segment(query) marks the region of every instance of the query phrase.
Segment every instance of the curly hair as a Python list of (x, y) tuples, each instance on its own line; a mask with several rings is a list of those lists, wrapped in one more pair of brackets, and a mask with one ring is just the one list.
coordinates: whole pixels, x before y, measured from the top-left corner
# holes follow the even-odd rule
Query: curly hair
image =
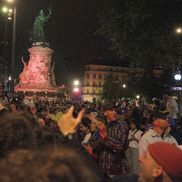
[(16, 149), (29, 148), (33, 146), (35, 142), (34, 140), (35, 138), (34, 134), (36, 126), (37, 126), (36, 121), (28, 113), (24, 112), (15, 112), (13, 113), (8, 113), (4, 115), (0, 119), (0, 147), (1, 145), (0, 152), (0, 157), (3, 157), (7, 153), (11, 151)]
[(98, 180), (97, 176), (95, 176), (93, 171), (85, 164), (80, 156), (74, 150), (67, 148), (60, 148), (62, 149), (42, 151), (24, 150), (15, 151), (9, 155), (6, 159), (3, 159), (0, 163), (0, 176), (1, 182), (14, 182), (14, 179), (16, 179), (16, 182), (20, 182), (24, 181), (29, 182), (43, 182), (41, 181), (48, 182), (75, 182), (79, 181), (90, 182), (97, 182)]

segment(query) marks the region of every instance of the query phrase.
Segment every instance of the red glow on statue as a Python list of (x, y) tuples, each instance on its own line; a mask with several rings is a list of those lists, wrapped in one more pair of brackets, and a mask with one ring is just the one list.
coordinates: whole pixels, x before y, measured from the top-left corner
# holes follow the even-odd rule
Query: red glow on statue
[(55, 85), (55, 78), (53, 68), (54, 70), (54, 65), (51, 66), (51, 63), (53, 50), (46, 46), (45, 47), (40, 44), (42, 43), (37, 42), (36, 44), (32, 46), (29, 50), (30, 54), (30, 59), (27, 64), (22, 57), (22, 62), (24, 66), (22, 73), (20, 73), (19, 78), (19, 84), (15, 87), (15, 91), (30, 90), (44, 90), (53, 88)]

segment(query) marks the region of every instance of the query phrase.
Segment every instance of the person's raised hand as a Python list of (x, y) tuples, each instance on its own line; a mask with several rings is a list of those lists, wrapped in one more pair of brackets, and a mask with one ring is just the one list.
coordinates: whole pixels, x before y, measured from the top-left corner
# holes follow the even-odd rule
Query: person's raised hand
[(74, 106), (71, 106), (67, 112), (68, 113), (66, 113), (62, 116), (58, 122), (58, 125), (61, 132), (66, 136), (66, 135), (74, 133), (75, 131), (76, 126), (80, 123), (84, 113), (84, 110), (81, 110), (78, 114), (77, 118), (74, 118), (73, 116)]

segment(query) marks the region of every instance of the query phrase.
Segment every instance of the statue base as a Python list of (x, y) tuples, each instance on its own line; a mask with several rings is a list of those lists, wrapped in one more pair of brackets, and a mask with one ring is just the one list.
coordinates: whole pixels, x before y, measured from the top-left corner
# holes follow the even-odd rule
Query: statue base
[(57, 97), (58, 93), (58, 88), (56, 87), (55, 78), (53, 67), (51, 67), (52, 55), (53, 51), (50, 47), (49, 49), (49, 44), (45, 42), (33, 42), (32, 47), (28, 49), (30, 54), (30, 59), (27, 63), (22, 60), (23, 64), (24, 64), (24, 68), (22, 72), (19, 76), (20, 80), (19, 84), (15, 86), (15, 93), (19, 94), (23, 93), (22, 94), (28, 97), (38, 96), (45, 97), (45, 96), (50, 97)]
[(40, 46), (43, 47), (50, 47), (50, 44), (46, 42), (33, 42), (32, 45), (32, 47)]
[(42, 98), (46, 98), (50, 99), (50, 100), (59, 98), (64, 97), (64, 94), (63, 93), (59, 91), (59, 89), (55, 87), (51, 87), (37, 88), (20, 87), (16, 86), (15, 91), (16, 94), (19, 95), (23, 95), (27, 98), (32, 98), (37, 97)]

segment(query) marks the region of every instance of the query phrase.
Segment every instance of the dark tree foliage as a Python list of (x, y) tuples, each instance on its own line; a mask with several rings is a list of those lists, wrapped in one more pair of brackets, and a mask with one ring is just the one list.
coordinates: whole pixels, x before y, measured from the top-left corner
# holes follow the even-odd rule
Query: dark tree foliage
[[(144, 68), (144, 75), (139, 78), (133, 77), (128, 80), (128, 89), (132, 90), (132, 94), (139, 93), (145, 95), (149, 100), (153, 97), (160, 96), (164, 90), (168, 89), (172, 82), (172, 75), (177, 69), (181, 69), (182, 61), (182, 34), (177, 34), (175, 31), (177, 27), (181, 25), (182, 19), (182, 0), (116, 0), (112, 1), (106, 0), (105, 7), (100, 17), (99, 22), (100, 27), (98, 29), (97, 33), (105, 38), (110, 42), (112, 51), (123, 60), (128, 60), (132, 66), (137, 67), (139, 66)], [(154, 77), (152, 71), (155, 66), (160, 66), (163, 71), (161, 78)]]
[(181, 64), (180, 60), (181, 54), (181, 37), (175, 34), (175, 29), (181, 21), (182, 13), (181, 9), (182, 7), (182, 1), (180, 0), (123, 0), (119, 0), (109, 1), (107, 0), (105, 4), (105, 8), (101, 16), (99, 21), (100, 27), (97, 32), (101, 35), (105, 37), (110, 41), (111, 45), (111, 49), (119, 56), (123, 59), (130, 58), (128, 59), (132, 60), (133, 65), (139, 65), (146, 69), (144, 70), (152, 69), (154, 65), (160, 65), (170, 67), (176, 69), (175, 65)]
[(168, 90), (171, 87), (169, 86), (174, 84), (174, 80), (171, 74), (170, 69), (165, 69), (167, 70), (163, 70), (160, 76), (161, 77), (156, 77), (153, 73), (153, 72), (148, 73), (144, 73), (144, 75), (139, 77), (133, 76), (129, 76), (128, 82), (127, 83), (130, 90), (132, 90), (134, 95), (139, 94), (143, 95), (146, 99), (147, 101), (151, 101), (151, 99), (155, 97), (160, 98), (163, 96), (164, 91)]
[(105, 100), (109, 100), (116, 99), (124, 97), (129, 97), (131, 94), (131, 90), (128, 90), (127, 86), (126, 88), (124, 88), (122, 87), (123, 83), (122, 85), (121, 81), (117, 78), (118, 77), (111, 74), (107, 76), (106, 76), (104, 84), (102, 90), (101, 98)]
[(120, 87), (118, 81), (118, 79), (114, 76), (112, 75), (113, 74), (109, 75), (105, 77), (105, 81), (103, 85), (102, 93), (101, 98), (105, 100), (109, 100), (114, 99), (118, 97), (119, 97)]

